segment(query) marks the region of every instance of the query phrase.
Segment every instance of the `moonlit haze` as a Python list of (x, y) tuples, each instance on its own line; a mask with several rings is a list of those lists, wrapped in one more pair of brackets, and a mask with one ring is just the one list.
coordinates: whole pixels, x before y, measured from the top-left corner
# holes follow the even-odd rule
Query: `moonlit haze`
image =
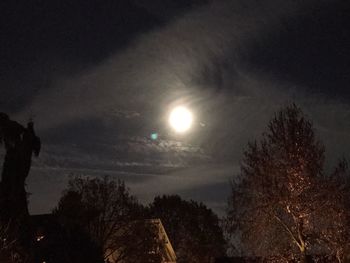
[(326, 168), (331, 167), (342, 157), (348, 158), (350, 145), (350, 94), (349, 90), (350, 32), (349, 1), (335, 0), (264, 0), (181, 0), (63, 1), (15, 1), (5, 0), (0, 2), (2, 24), (6, 30), (0, 30), (0, 95), (0, 112), (7, 112), (13, 120), (22, 123), (33, 117), (36, 132), (42, 140), (42, 148), (39, 158), (34, 158), (27, 185), (30, 213), (49, 213), (56, 205), (71, 176), (102, 177), (106, 175), (123, 180), (133, 194), (144, 204), (148, 204), (156, 195), (175, 194), (204, 203), (220, 215), (224, 214), (232, 177), (238, 174), (244, 150), (249, 142), (259, 138), (273, 114), (283, 106), (295, 101), (313, 122), (317, 134), (325, 144), (327, 159)]

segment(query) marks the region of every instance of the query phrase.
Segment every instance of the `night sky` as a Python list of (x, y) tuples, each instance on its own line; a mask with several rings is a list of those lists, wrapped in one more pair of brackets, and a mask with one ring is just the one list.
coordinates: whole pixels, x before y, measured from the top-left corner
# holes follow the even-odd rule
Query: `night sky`
[[(0, 60), (0, 111), (9, 113), (11, 118), (23, 123), (33, 118), (43, 146), (41, 155), (34, 162), (27, 184), (27, 189), (30, 193), (30, 209), (32, 213), (47, 213), (54, 207), (70, 175), (107, 176), (124, 180), (134, 194), (144, 203), (150, 202), (156, 194), (178, 194), (187, 199), (202, 201), (219, 214), (223, 213), (229, 192), (229, 181), (239, 170), (239, 163), (248, 141), (258, 138), (275, 111), (288, 103), (296, 102), (312, 120), (317, 133), (326, 145), (327, 170), (340, 158), (349, 157), (350, 135), (350, 1), (234, 0), (227, 1), (171, 0), (88, 1), (38, 0), (34, 1), (1, 1)], [(167, 121), (169, 110), (177, 104), (185, 104), (192, 110), (194, 117), (193, 127), (187, 133), (177, 134), (170, 128)], [(149, 138), (153, 132), (159, 133), (156, 141)]]

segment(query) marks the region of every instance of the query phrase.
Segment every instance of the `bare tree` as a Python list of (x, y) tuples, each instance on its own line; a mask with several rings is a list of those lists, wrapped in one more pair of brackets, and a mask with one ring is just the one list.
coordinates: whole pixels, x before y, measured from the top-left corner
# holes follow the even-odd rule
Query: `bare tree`
[(319, 244), (328, 249), (329, 253), (332, 254), (339, 263), (344, 262), (349, 255), (349, 250), (350, 236), (349, 238), (350, 224), (350, 176), (348, 168), (348, 164), (346, 160), (341, 160), (329, 178), (325, 179), (323, 191), (325, 192), (327, 201), (322, 209), (317, 210), (315, 214), (317, 225), (318, 235), (316, 240)]
[(27, 262), (28, 258), (28, 255), (21, 245), (19, 241), (11, 232), (11, 222), (6, 222), (8, 223), (1, 223), (0, 226), (0, 262), (10, 263), (14, 263)]
[[(330, 195), (333, 185), (323, 176), (324, 148), (316, 138), (311, 124), (297, 106), (291, 105), (281, 111), (270, 121), (267, 132), (263, 134), (260, 142), (249, 143), (241, 165), (241, 174), (232, 181), (232, 193), (230, 198), (227, 217), (228, 223), (228, 232), (238, 235), (247, 253), (266, 257), (271, 256), (282, 256), (290, 261), (299, 259), (303, 262), (307, 262), (307, 254), (328, 253), (322, 241), (321, 223), (334, 234), (341, 228), (328, 220), (332, 218), (341, 226), (344, 220), (342, 216), (338, 217), (339, 211)], [(328, 245), (330, 238), (331, 234), (323, 233), (328, 237)]]
[(106, 259), (113, 258), (113, 262), (161, 262), (161, 257), (156, 248), (160, 246), (156, 230), (152, 225), (148, 224), (144, 217), (143, 208), (129, 192), (123, 181), (115, 181), (106, 176), (102, 179), (77, 177), (70, 181), (68, 187), (54, 212), (66, 226), (73, 227), (82, 228), (100, 248)]

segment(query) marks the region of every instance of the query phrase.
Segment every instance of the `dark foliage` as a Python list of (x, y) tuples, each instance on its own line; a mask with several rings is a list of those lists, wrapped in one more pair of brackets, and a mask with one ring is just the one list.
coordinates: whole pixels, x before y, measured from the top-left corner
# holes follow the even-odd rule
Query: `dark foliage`
[(32, 121), (28, 122), (27, 128), (9, 118), (7, 114), (0, 112), (0, 143), (4, 145), (5, 151), (5, 156), (2, 168), (0, 187), (0, 236), (1, 243), (0, 252), (0, 257), (2, 261), (7, 260), (11, 262), (32, 262), (31, 247), (32, 243), (31, 236), (31, 227), (29, 223), (29, 216), (27, 202), (27, 194), (25, 190), (25, 181), (29, 174), (33, 154), (38, 157), (41, 145), (39, 137), (37, 137), (34, 131), (34, 125)]
[(168, 196), (156, 197), (150, 207), (150, 212), (153, 217), (156, 217), (161, 219), (173, 246), (177, 257), (177, 262), (182, 263), (192, 263), (199, 262), (203, 263), (210, 262), (216, 257), (225, 255), (225, 239), (224, 241), (222, 230), (219, 225), (219, 220), (212, 210), (207, 208), (204, 204), (193, 201), (182, 200), (178, 195)]
[(162, 255), (157, 249), (161, 244), (162, 240), (158, 240), (158, 230), (145, 219), (143, 206), (139, 204), (135, 198), (131, 195), (125, 185), (122, 181), (115, 181), (106, 177), (102, 179), (77, 177), (69, 181), (69, 187), (64, 193), (54, 213), (65, 228), (72, 229), (81, 229), (101, 250), (105, 259), (112, 257), (114, 262), (145, 262), (156, 263), (161, 261)]
[(63, 225), (59, 222), (58, 218), (52, 215), (41, 215), (31, 217), (33, 227), (36, 231), (34, 236), (35, 240), (34, 250), (35, 252), (35, 262), (42, 262), (63, 263), (67, 262), (88, 263), (104, 263), (102, 251), (98, 245), (93, 242), (80, 226)]

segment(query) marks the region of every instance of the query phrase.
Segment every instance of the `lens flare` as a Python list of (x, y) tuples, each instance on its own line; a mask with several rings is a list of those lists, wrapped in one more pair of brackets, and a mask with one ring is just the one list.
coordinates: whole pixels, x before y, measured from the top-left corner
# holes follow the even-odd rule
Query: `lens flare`
[(154, 132), (153, 134), (152, 132), (150, 136), (152, 140), (157, 140), (158, 138), (158, 133)]

